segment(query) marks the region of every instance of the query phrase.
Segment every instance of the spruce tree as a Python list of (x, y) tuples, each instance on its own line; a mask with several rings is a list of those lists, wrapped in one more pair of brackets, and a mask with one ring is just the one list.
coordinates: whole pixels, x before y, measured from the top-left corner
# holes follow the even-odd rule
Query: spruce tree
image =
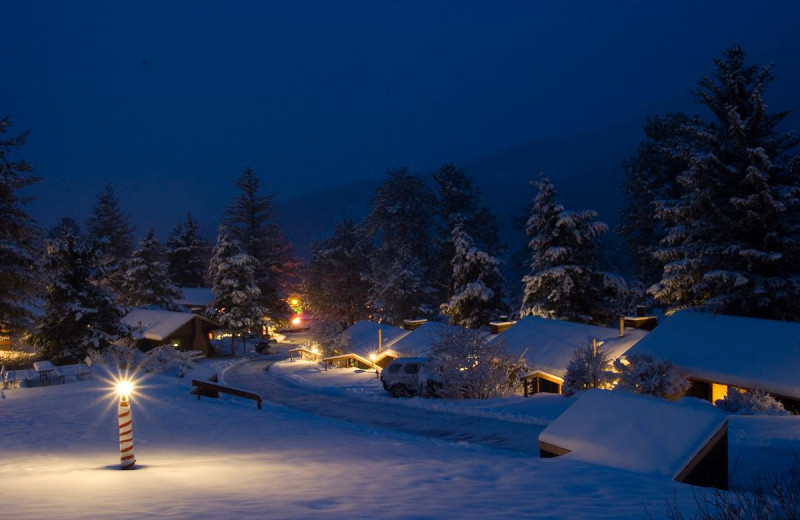
[(131, 258), (123, 263), (119, 297), (123, 304), (129, 307), (169, 310), (178, 310), (178, 306), (174, 301), (181, 296), (180, 291), (173, 285), (169, 278), (166, 267), (162, 261), (164, 254), (163, 248), (154, 235), (154, 231), (151, 227), (144, 239), (139, 242), (139, 249), (133, 252)]
[(122, 262), (128, 259), (132, 251), (133, 228), (130, 224), (128, 215), (121, 212), (118, 200), (112, 187), (109, 183), (97, 197), (97, 202), (93, 207), (93, 214), (86, 222), (89, 239), (97, 243), (101, 272), (100, 277), (103, 284), (109, 288), (117, 288), (120, 276), (119, 270)]
[(83, 359), (90, 349), (101, 350), (121, 339), (129, 336), (129, 330), (120, 322), (125, 312), (113, 302), (113, 295), (94, 281), (97, 270), (97, 249), (93, 244), (82, 241), (71, 226), (61, 226), (57, 237), (48, 241), (43, 266), (44, 271), (48, 278), (44, 300), (44, 315), (39, 318), (32, 336), (32, 342), (41, 357), (58, 362), (75, 362)]
[(231, 237), (240, 243), (246, 253), (257, 260), (256, 280), (260, 291), (259, 301), (273, 319), (286, 319), (289, 315), (289, 309), (285, 299), (287, 291), (297, 276), (297, 261), (292, 257), (290, 245), (274, 219), (273, 195), (263, 195), (261, 181), (252, 169), (246, 167), (240, 178), (235, 181), (240, 193), (228, 207), (223, 220), (224, 224), (228, 227)]
[(657, 299), (673, 308), (704, 307), (716, 312), (775, 319), (800, 320), (800, 211), (800, 160), (794, 150), (799, 140), (791, 134), (778, 134), (777, 127), (787, 112), (769, 113), (764, 100), (764, 91), (772, 79), (771, 67), (745, 66), (745, 53), (735, 45), (714, 62), (716, 67), (713, 77), (703, 79), (695, 93), (698, 100), (713, 116), (710, 121), (698, 121), (690, 127), (693, 141), (688, 169), (677, 178), (683, 192), (678, 199), (657, 203), (657, 215), (669, 228), (656, 255), (665, 265), (661, 281), (649, 290)]
[(377, 190), (372, 211), (366, 220), (366, 225), (376, 245), (372, 251), (370, 276), (371, 284), (369, 302), (379, 317), (396, 325), (408, 318), (432, 317), (436, 312), (437, 303), (435, 251), (431, 248), (432, 238), (432, 209), (436, 199), (422, 177), (408, 173), (407, 168), (388, 170), (387, 178)]
[(454, 255), (451, 261), (453, 275), (453, 295), (448, 302), (441, 306), (442, 312), (450, 318), (450, 323), (470, 328), (478, 328), (489, 323), (494, 318), (508, 310), (503, 300), (503, 277), (500, 269), (501, 261), (476, 247), (473, 240), (465, 230), (463, 219), (457, 216), (451, 233)]
[(256, 282), (255, 274), (258, 267), (258, 260), (245, 252), (236, 239), (230, 236), (226, 226), (220, 225), (217, 240), (210, 262), (209, 271), (214, 298), (208, 310), (231, 334), (231, 357), (235, 356), (235, 337), (254, 330), (260, 330), (266, 311), (259, 303), (260, 290)]
[(16, 335), (28, 330), (32, 325), (32, 317), (29, 308), (37, 292), (37, 288), (40, 284), (36, 265), (40, 254), (36, 239), (39, 231), (33, 218), (25, 212), (24, 207), (31, 199), (21, 194), (21, 190), (37, 182), (39, 178), (32, 175), (32, 166), (24, 160), (17, 160), (12, 157), (15, 151), (24, 145), (28, 132), (6, 138), (4, 136), (9, 130), (11, 123), (7, 116), (0, 120), (0, 330)]
[(556, 192), (550, 180), (543, 174), (538, 182), (539, 192), (534, 200), (527, 225), (527, 232), (531, 254), (530, 273), (523, 278), (524, 292), (521, 314), (583, 322), (599, 321), (599, 316), (605, 312), (600, 306), (603, 295), (604, 274), (598, 270), (596, 239), (607, 231), (607, 225), (595, 220), (596, 212), (591, 210), (576, 212), (565, 210), (563, 206), (555, 202)]
[(322, 242), (314, 242), (311, 247), (311, 257), (305, 275), (303, 288), (308, 308), (317, 316), (346, 322), (348, 326), (368, 316), (367, 297), (370, 286), (367, 277), (369, 270), (368, 259), (371, 245), (361, 226), (346, 220), (336, 226), (332, 236)]
[(436, 227), (437, 275), (438, 284), (441, 289), (441, 298), (446, 300), (452, 296), (454, 289), (452, 284), (453, 276), (451, 261), (455, 253), (450, 235), (454, 225), (453, 219), (457, 217), (461, 219), (464, 231), (472, 238), (478, 248), (496, 257), (501, 253), (499, 238), (499, 222), (493, 213), (485, 206), (481, 205), (481, 197), (480, 190), (473, 187), (472, 180), (463, 170), (451, 163), (443, 164), (433, 177), (437, 200), (436, 209)]
[(206, 269), (206, 260), (210, 250), (210, 246), (207, 241), (200, 236), (198, 224), (189, 213), (184, 223), (179, 223), (170, 235), (167, 244), (168, 274), (172, 282), (180, 287), (202, 287), (204, 282), (204, 276)]
[(643, 130), (647, 139), (640, 144), (635, 156), (624, 163), (625, 179), (622, 186), (626, 202), (621, 212), (621, 224), (616, 231), (625, 237), (627, 250), (634, 263), (637, 277), (648, 287), (661, 279), (663, 264), (652, 255), (666, 232), (664, 223), (657, 219), (655, 201), (675, 200), (680, 196), (680, 186), (677, 179), (688, 167), (688, 151), (692, 141), (688, 128), (694, 121), (681, 112), (648, 118)]

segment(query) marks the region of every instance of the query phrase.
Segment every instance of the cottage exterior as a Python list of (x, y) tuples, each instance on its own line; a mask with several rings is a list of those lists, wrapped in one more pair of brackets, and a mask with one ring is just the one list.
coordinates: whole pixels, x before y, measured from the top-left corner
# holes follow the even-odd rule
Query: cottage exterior
[(543, 430), (539, 437), (540, 455), (545, 458), (565, 455), (574, 460), (645, 474), (659, 475), (689, 484), (728, 489), (728, 431), (726, 415), (712, 405), (691, 397), (675, 403), (656, 397), (618, 391), (590, 390), (585, 392), (566, 411)]
[(408, 330), (383, 324), (363, 320), (354, 324), (343, 332), (347, 346), (345, 350), (334, 355), (323, 359), (323, 362), (339, 367), (375, 368), (375, 366), (384, 367), (401, 355), (392, 347), (402, 337), (410, 333)]
[(596, 345), (602, 348), (611, 359), (619, 357), (648, 334), (647, 330), (626, 328), (622, 337), (618, 328), (610, 328), (530, 316), (526, 316), (489, 341), (492, 342), (504, 342), (507, 348), (519, 355), (524, 355), (531, 371), (524, 379), (526, 394), (541, 392), (560, 393), (564, 375), (575, 350), (582, 347)]
[(693, 311), (680, 311), (666, 319), (644, 339), (628, 351), (628, 355), (639, 352), (647, 352), (659, 358), (673, 361), (692, 381), (691, 395), (713, 402), (726, 396), (729, 386), (768, 392), (790, 409), (800, 412), (800, 323), (720, 315)]
[(213, 353), (209, 338), (209, 333), (222, 327), (219, 323), (208, 318), (187, 312), (179, 312), (143, 309), (133, 309), (121, 320), (131, 328), (137, 348), (146, 351), (161, 345), (170, 344), (181, 350), (198, 350), (207, 356)]

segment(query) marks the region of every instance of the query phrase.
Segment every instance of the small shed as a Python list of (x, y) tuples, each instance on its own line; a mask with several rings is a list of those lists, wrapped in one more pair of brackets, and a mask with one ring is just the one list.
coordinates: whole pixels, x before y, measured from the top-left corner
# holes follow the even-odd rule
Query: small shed
[(713, 402), (726, 396), (729, 385), (748, 390), (760, 390), (771, 394), (789, 410), (800, 412), (800, 377), (797, 372), (800, 365), (800, 323), (713, 314), (696, 311), (680, 311), (667, 318), (641, 341), (630, 349), (627, 354), (645, 352), (661, 359), (671, 360), (693, 382), (689, 394)]
[(208, 318), (187, 312), (180, 312), (144, 309), (133, 309), (121, 320), (131, 328), (135, 345), (140, 349), (146, 351), (161, 345), (170, 344), (181, 350), (198, 350), (207, 356), (213, 353), (209, 338), (211, 332), (222, 327), (219, 323)]
[(354, 324), (343, 332), (344, 342), (347, 347), (331, 356), (323, 359), (323, 361), (334, 366), (342, 367), (375, 368), (375, 366), (385, 367), (394, 359), (401, 356), (392, 347), (401, 338), (410, 333), (410, 331), (388, 325), (363, 320)]
[(677, 403), (651, 396), (639, 395), (621, 391), (589, 390), (579, 397), (574, 404), (543, 430), (539, 437), (540, 456), (545, 457), (567, 456), (574, 460), (640, 473), (665, 476), (680, 482), (696, 485), (724, 489), (728, 489), (728, 432), (726, 416), (717, 408), (696, 398), (685, 398)]

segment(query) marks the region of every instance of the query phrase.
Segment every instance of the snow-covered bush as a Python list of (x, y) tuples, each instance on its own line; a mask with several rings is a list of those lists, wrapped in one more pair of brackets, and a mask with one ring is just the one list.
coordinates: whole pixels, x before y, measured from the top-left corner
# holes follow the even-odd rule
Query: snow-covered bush
[(7, 370), (12, 370), (29, 368), (36, 359), (36, 355), (32, 353), (17, 351), (0, 351), (0, 365), (5, 366)]
[(505, 344), (499, 341), (486, 344), (482, 335), (473, 330), (458, 328), (449, 328), (442, 331), (429, 352), (430, 365), (429, 371), (436, 373), (441, 385), (441, 397), (456, 399), (485, 399), (506, 396), (516, 394), (521, 384), (519, 377), (527, 370), (524, 359), (508, 350)]
[(196, 364), (190, 358), (190, 354), (178, 350), (170, 345), (163, 345), (147, 352), (145, 358), (140, 365), (140, 369), (146, 372), (182, 377), (187, 373), (195, 368)]
[(196, 366), (189, 354), (178, 350), (170, 345), (163, 345), (155, 348), (145, 353), (132, 346), (116, 344), (101, 351), (91, 351), (90, 356), (93, 362), (117, 372), (133, 374), (146, 372), (150, 373), (171, 375), (181, 377)]
[(619, 374), (619, 380), (617, 388), (637, 393), (653, 395), (659, 397), (674, 400), (683, 396), (690, 386), (690, 382), (671, 361), (659, 359), (648, 353), (643, 352), (630, 355), (623, 361), (618, 360), (613, 364)]
[(785, 409), (781, 403), (776, 400), (769, 394), (760, 390), (742, 391), (738, 388), (734, 387), (729, 387), (726, 397), (715, 401), (715, 405), (728, 413), (740, 415), (790, 415), (791, 413)]
[(600, 348), (595, 349), (591, 344), (575, 350), (568, 365), (562, 388), (564, 395), (571, 395), (577, 391), (595, 388), (610, 389), (616, 380), (616, 376), (612, 369), (612, 365), (606, 353)]

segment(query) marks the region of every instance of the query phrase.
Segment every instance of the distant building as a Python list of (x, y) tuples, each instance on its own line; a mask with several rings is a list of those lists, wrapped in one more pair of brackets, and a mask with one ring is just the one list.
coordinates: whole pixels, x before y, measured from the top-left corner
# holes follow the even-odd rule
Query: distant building
[(375, 368), (375, 366), (384, 367), (401, 355), (393, 349), (394, 343), (404, 336), (410, 333), (410, 331), (393, 326), (362, 320), (354, 324), (342, 333), (345, 339), (346, 348), (332, 356), (322, 359), (323, 362), (339, 367)]
[(214, 353), (210, 343), (210, 333), (222, 327), (219, 323), (208, 318), (187, 312), (179, 312), (143, 309), (133, 309), (121, 320), (131, 328), (136, 347), (141, 350), (146, 351), (161, 345), (171, 345), (180, 350), (186, 351), (193, 350), (201, 351), (206, 357)]

